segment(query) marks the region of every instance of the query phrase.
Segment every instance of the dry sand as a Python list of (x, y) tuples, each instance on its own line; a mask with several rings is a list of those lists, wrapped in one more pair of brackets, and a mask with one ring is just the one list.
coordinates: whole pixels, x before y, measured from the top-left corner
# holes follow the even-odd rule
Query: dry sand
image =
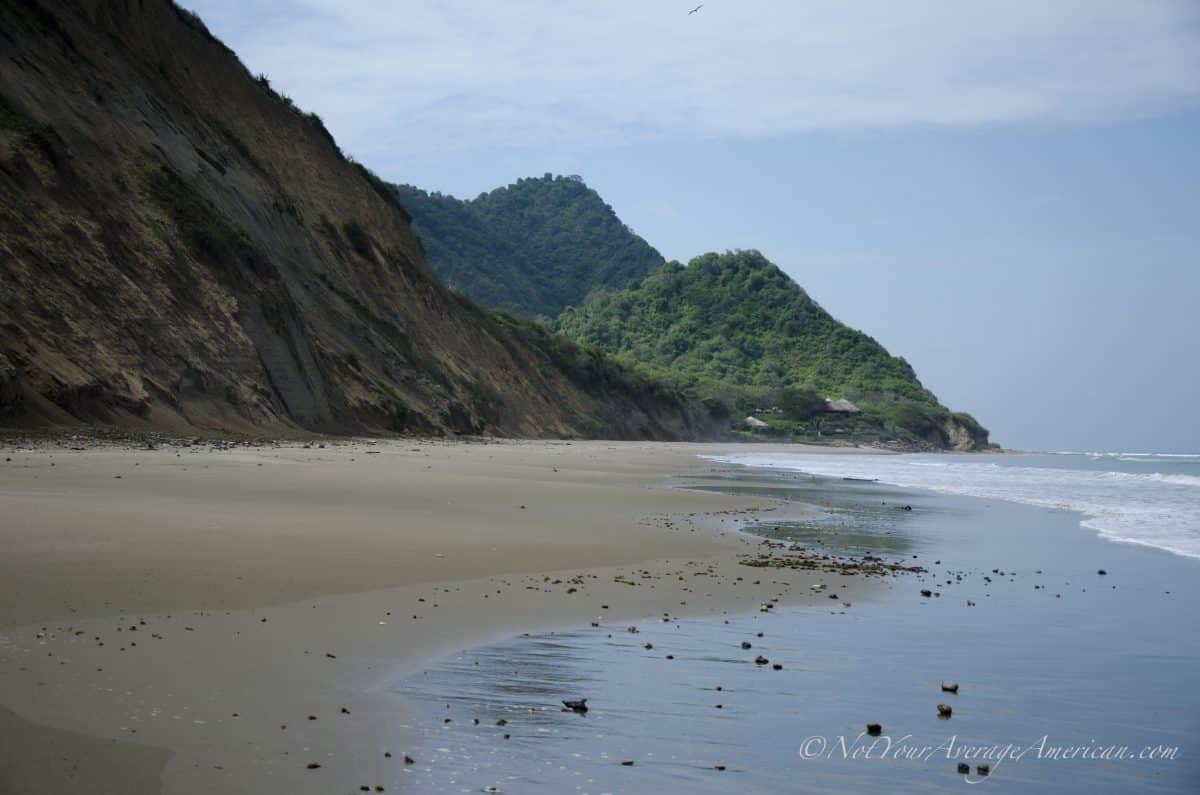
[(0, 476), (0, 792), (115, 793), (351, 792), (363, 784), (403, 790), (405, 710), (386, 684), (453, 650), (534, 629), (585, 626), (592, 619), (609, 628), (654, 615), (695, 616), (754, 609), (766, 599), (811, 600), (808, 581), (829, 578), (845, 598), (859, 598), (873, 586), (856, 578), (748, 568), (737, 560), (757, 545), (735, 529), (760, 512), (794, 516), (797, 505), (672, 488), (722, 468), (696, 456), (729, 448), (716, 445), (579, 442), (454, 443), (362, 440), (325, 446), (123, 448), (50, 444), (2, 451)]

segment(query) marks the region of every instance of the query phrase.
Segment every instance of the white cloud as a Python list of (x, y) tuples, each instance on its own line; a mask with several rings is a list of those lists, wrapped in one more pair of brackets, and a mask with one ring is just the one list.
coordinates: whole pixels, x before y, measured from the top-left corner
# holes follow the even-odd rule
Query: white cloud
[(1200, 3), (1192, 0), (712, 0), (697, 15), (686, 15), (694, 3), (659, 0), (568, 0), (397, 2), (370, 0), (273, 0), (264, 4), (211, 0), (191, 0), (191, 4), (255, 72), (265, 72), (303, 107), (320, 113), (346, 149), (362, 157), (402, 147), (409, 151), (481, 146), (571, 148), (646, 137), (760, 138), (808, 131), (932, 125), (967, 126), (1028, 121), (1097, 122), (1159, 113), (1200, 104)]

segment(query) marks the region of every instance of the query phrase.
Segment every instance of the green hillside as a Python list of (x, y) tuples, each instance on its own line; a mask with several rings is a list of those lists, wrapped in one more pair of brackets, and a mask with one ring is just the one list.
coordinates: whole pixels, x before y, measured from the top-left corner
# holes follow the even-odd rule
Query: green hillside
[[(756, 250), (698, 256), (686, 266), (671, 261), (641, 283), (596, 296), (584, 306), (566, 310), (553, 324), (553, 329), (580, 343), (593, 346), (699, 391), (703, 397), (729, 405), (737, 418), (764, 407), (778, 410), (758, 413), (771, 425), (767, 432), (796, 437), (836, 434), (970, 448), (986, 445), (986, 431), (967, 415), (953, 415), (922, 385), (905, 359), (892, 356), (876, 340), (837, 321), (786, 275)], [(848, 399), (862, 410), (862, 414), (833, 416), (825, 412), (825, 399)]]
[(393, 189), (412, 216), (431, 268), (444, 284), (474, 300), (523, 315), (553, 317), (567, 307), (580, 304), (594, 288), (615, 289), (646, 276), (661, 265), (664, 259), (656, 250), (626, 227), (598, 194), (577, 177), (547, 176), (525, 179), (467, 201), (405, 185)]
[[(706, 400), (711, 411), (738, 422), (751, 413), (768, 423), (768, 428), (740, 427), (743, 433), (776, 438), (899, 442), (910, 445), (975, 449), (987, 445), (987, 432), (967, 414), (952, 414), (922, 385), (905, 359), (893, 356), (872, 338), (835, 320), (779, 269), (755, 251), (703, 255), (686, 265), (664, 262), (657, 251), (626, 227), (598, 194), (577, 178), (547, 176), (522, 180), (467, 201), (402, 185), (393, 189), (412, 216), (431, 268), (447, 286), (481, 303), (526, 316), (543, 318), (551, 330), (595, 350), (613, 354), (646, 375)], [(827, 412), (826, 400), (849, 399), (861, 413)]]

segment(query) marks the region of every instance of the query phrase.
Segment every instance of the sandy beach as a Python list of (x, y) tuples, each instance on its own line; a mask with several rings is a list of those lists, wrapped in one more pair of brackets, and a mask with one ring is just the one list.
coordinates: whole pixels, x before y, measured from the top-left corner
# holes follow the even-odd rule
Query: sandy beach
[(565, 795), (863, 795), (1025, 795), (1197, 795), (1200, 784), (1200, 423), (1196, 423), (1200, 286), (1200, 0), (1153, 3), (872, 3), (868, 13), (847, 3), (404, 3), (28, 0), (0, 7), (0, 795)]
[(793, 517), (804, 508), (776, 500), (728, 496), (674, 488), (720, 467), (697, 456), (727, 450), (721, 445), (579, 442), (454, 443), (404, 440), (247, 446), (161, 445), (154, 449), (61, 442), (4, 448), (0, 484), (2, 503), (0, 582), (0, 791), (105, 793), (322, 792), (396, 786), (406, 751), (398, 704), (379, 689), (391, 677), (416, 670), (450, 651), (528, 631), (585, 626), (617, 627), (652, 616), (698, 616), (757, 609), (763, 602), (825, 599), (806, 586), (826, 579), (846, 602), (861, 598), (877, 585), (858, 577), (749, 568), (738, 563), (760, 543), (735, 531), (751, 516)]

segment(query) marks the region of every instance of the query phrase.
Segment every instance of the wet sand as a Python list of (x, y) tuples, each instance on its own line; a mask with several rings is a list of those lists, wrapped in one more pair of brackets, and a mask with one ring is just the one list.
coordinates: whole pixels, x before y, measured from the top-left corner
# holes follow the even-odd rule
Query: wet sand
[[(799, 473), (747, 471), (714, 485), (739, 494), (782, 495), (821, 512), (796, 522), (767, 521), (749, 531), (837, 552), (919, 561), (926, 570), (880, 582), (887, 596), (842, 609), (837, 602), (783, 606), (770, 611), (640, 622), (638, 634), (587, 627), (517, 636), (443, 657), (428, 669), (393, 682), (392, 690), (411, 703), (414, 765), (409, 768), (410, 792), (424, 793), (497, 791), (554, 795), (565, 792), (751, 793), (814, 792), (843, 795), (871, 792), (951, 795), (974, 791), (1084, 795), (1099, 793), (1195, 793), (1198, 775), (1200, 645), (1188, 607), (1200, 601), (1197, 561), (1145, 546), (1113, 543), (1080, 525), (1078, 513), (902, 489), (888, 484), (813, 478)], [(562, 711), (557, 701), (566, 693), (590, 698), (586, 715)], [(879, 738), (864, 734), (868, 722), (882, 725)]]
[[(698, 616), (752, 610), (771, 598), (783, 603), (825, 598), (804, 586), (821, 572), (754, 569), (738, 563), (758, 545), (735, 530), (752, 517), (797, 518), (806, 508), (771, 498), (704, 493), (671, 487), (722, 467), (696, 458), (723, 446), (560, 442), (487, 444), (397, 441), (214, 449), (205, 445), (143, 449), (45, 444), (32, 449), (3, 449), (0, 583), (0, 792), (352, 792), (364, 785), (399, 790), (407, 732), (401, 702), (387, 693), (387, 683), (452, 651), (525, 631), (661, 616)], [(875, 582), (832, 574), (847, 602), (869, 595)]]

